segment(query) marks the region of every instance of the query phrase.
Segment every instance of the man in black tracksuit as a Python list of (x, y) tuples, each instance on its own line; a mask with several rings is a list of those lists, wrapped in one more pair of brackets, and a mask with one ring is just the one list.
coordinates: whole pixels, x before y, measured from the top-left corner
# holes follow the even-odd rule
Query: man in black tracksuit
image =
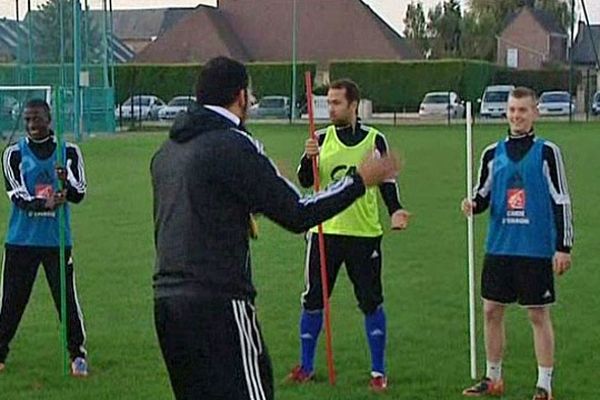
[(396, 164), (390, 157), (370, 158), (359, 167), (357, 173), (350, 175), (313, 197), (303, 198), (291, 183), (282, 176), (264, 152), (262, 145), (248, 134), (243, 126), (248, 106), (248, 76), (244, 65), (220, 56), (204, 66), (197, 85), (198, 104), (175, 120), (168, 139), (154, 156), (151, 167), (154, 202), (156, 269), (154, 277), (156, 330), (175, 396), (180, 399), (241, 400), (265, 400), (274, 398), (270, 361), (260, 331), (254, 306), (255, 291), (251, 278), (251, 266), (248, 240), (251, 214), (261, 213), (290, 231), (302, 232), (342, 211), (365, 193), (365, 187), (376, 185), (396, 174)]

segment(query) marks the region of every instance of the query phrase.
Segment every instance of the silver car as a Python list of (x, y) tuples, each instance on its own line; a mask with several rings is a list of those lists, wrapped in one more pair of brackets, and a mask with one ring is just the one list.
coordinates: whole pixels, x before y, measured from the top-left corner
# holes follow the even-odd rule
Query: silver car
[[(290, 98), (286, 96), (263, 96), (257, 104), (253, 105), (249, 110), (249, 115), (253, 118), (264, 118), (287, 119), (291, 117), (292, 108)], [(294, 115), (298, 119), (300, 116), (300, 110), (295, 108)]]
[(173, 120), (179, 113), (187, 111), (189, 106), (196, 102), (196, 98), (192, 96), (177, 96), (169, 101), (169, 103), (158, 112), (158, 118), (162, 121)]
[(128, 99), (115, 109), (115, 118), (118, 119), (154, 120), (158, 120), (158, 114), (161, 109), (166, 106), (165, 102), (156, 96), (152, 95), (136, 95)]
[(566, 91), (549, 91), (541, 94), (538, 105), (539, 112), (541, 116), (560, 116), (569, 115), (569, 113), (575, 113), (575, 105), (572, 100), (571, 95)]
[(464, 108), (458, 96), (455, 92), (431, 92), (426, 94), (419, 108), (419, 116), (423, 118), (432, 117), (448, 117), (448, 115), (453, 118), (462, 118), (464, 115)]

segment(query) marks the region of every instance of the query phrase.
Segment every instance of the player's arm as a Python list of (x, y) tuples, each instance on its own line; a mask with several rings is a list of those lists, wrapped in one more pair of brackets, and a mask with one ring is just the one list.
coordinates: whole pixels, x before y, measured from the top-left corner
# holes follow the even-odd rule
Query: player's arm
[[(365, 193), (365, 182), (359, 174), (348, 176), (331, 185), (324, 190), (312, 196), (302, 197), (294, 185), (281, 175), (270, 159), (266, 156), (260, 143), (252, 138), (239, 136), (235, 138), (234, 143), (228, 143), (229, 152), (227, 157), (219, 156), (211, 157), (218, 164), (213, 170), (217, 175), (216, 179), (226, 185), (232, 193), (248, 205), (251, 213), (261, 213), (290, 231), (300, 233), (332, 217), (349, 206), (358, 198)], [(375, 178), (373, 174), (365, 174), (365, 180), (370, 179), (367, 183), (378, 182), (389, 175), (393, 175), (394, 166)]]
[[(404, 209), (400, 201), (400, 194), (399, 187), (396, 177), (383, 182), (379, 186), (379, 191), (391, 218), (391, 225), (392, 229), (403, 229), (407, 228), (410, 215), (408, 211)], [(388, 154), (389, 148), (386, 140), (383, 134), (379, 133), (376, 138), (375, 143), (376, 150), (382, 155)]]
[(544, 173), (547, 179), (550, 191), (554, 216), (556, 227), (556, 251), (566, 253), (570, 253), (573, 244), (574, 236), (572, 218), (572, 207), (562, 155), (559, 148), (552, 143), (546, 142), (543, 151), (543, 163)]
[(82, 154), (78, 146), (67, 142), (66, 153), (66, 163), (63, 178), (66, 190), (67, 201), (74, 203), (78, 203), (82, 201), (86, 193), (87, 187), (84, 162)]
[(477, 184), (473, 191), (472, 198), (463, 200), (462, 207), (463, 212), (468, 215), (469, 213), (478, 214), (485, 212), (488, 208), (490, 203), (493, 171), (493, 164), (496, 144), (492, 144), (485, 149), (482, 154), (478, 174)]
[[(299, 182), (302, 187), (307, 188), (314, 186), (314, 180), (312, 164), (312, 158), (307, 153), (311, 154), (314, 151), (310, 150), (315, 148), (315, 143), (310, 140), (312, 139), (307, 139), (305, 146), (305, 150), (301, 158), (300, 163), (297, 170), (297, 175)], [(321, 130), (316, 132), (317, 138), (317, 144), (319, 148), (323, 144), (325, 137), (325, 130)], [(317, 151), (318, 154), (318, 148)]]
[(3, 154), (3, 171), (6, 191), (9, 198), (16, 206), (24, 210), (31, 211), (47, 211), (46, 203), (46, 199), (37, 198), (29, 193), (25, 184), (21, 169), (21, 154), (18, 145), (12, 145), (7, 147)]

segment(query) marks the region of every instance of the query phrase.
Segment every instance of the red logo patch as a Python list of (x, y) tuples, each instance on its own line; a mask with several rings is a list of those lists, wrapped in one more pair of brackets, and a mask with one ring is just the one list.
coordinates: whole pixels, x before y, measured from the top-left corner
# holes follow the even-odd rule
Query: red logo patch
[(38, 184), (36, 185), (35, 186), (35, 196), (36, 198), (49, 199), (54, 195), (54, 191), (52, 185), (46, 184)]
[(507, 204), (508, 210), (524, 210), (526, 203), (526, 193), (524, 189), (509, 189), (507, 192)]

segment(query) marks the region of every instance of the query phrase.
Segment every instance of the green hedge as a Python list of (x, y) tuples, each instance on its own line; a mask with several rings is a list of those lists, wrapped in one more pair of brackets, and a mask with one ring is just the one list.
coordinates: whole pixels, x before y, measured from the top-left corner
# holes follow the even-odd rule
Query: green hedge
[[(512, 84), (516, 86), (526, 86), (532, 88), (539, 94), (544, 91), (557, 90), (569, 91), (569, 69), (545, 70), (513, 70), (502, 68), (497, 71), (493, 79), (494, 84)], [(574, 90), (573, 95), (576, 95), (576, 86), (582, 82), (581, 72), (577, 71), (574, 77)]]
[[(549, 90), (569, 90), (569, 69), (539, 70), (512, 70), (484, 62), (469, 60), (435, 60), (433, 61), (403, 62), (371, 62), (367, 61), (347, 62), (336, 62), (331, 64), (330, 73), (331, 80), (348, 77), (356, 81), (361, 88), (363, 97), (372, 99), (375, 112), (390, 111), (416, 111), (425, 93), (432, 91), (456, 91), (462, 99), (476, 101), (481, 95), (486, 86), (493, 84), (510, 84), (530, 87), (539, 93)], [(582, 81), (581, 73), (577, 72), (575, 78), (575, 87)]]
[[(198, 75), (201, 70), (201, 65), (160, 65), (138, 64), (124, 64), (116, 67), (116, 79), (117, 101), (120, 103), (132, 94), (151, 93), (156, 95), (167, 101), (177, 95), (193, 94)], [(252, 82), (253, 93), (258, 97), (266, 95), (290, 95), (292, 83), (291, 67), (289, 63), (252, 63), (247, 65)], [(304, 74), (308, 69), (314, 74), (316, 68), (315, 64), (302, 63), (297, 65), (297, 90), (299, 95), (304, 92)]]
[[(60, 72), (60, 66), (57, 64), (50, 64), (36, 65), (32, 67), (19, 66), (15, 64), (0, 64), (0, 85), (28, 85), (30, 81), (34, 85), (47, 85), (54, 86), (59, 85), (61, 81)], [(83, 68), (89, 72), (90, 80), (90, 86), (103, 87), (103, 70), (101, 65), (94, 65)], [(66, 82), (72, 82), (73, 78), (73, 68), (72, 64), (66, 64), (64, 68)]]
[(168, 102), (173, 97), (179, 95), (193, 95), (195, 82), (200, 71), (200, 65), (161, 65), (139, 64), (123, 64), (115, 67), (116, 100), (119, 104), (132, 95), (145, 94), (153, 94)]
[[(143, 64), (120, 64), (115, 67), (116, 100), (119, 104), (132, 94), (154, 94), (167, 101), (177, 95), (193, 94), (198, 75), (201, 70), (201, 66), (197, 64), (171, 64), (165, 65)], [(290, 63), (251, 63), (247, 65), (251, 77), (253, 89), (256, 96), (261, 97), (265, 95), (287, 95), (291, 94), (292, 78), (292, 69)], [(10, 85), (27, 84), (29, 77), (29, 70), (25, 68), (19, 68), (14, 64), (0, 64), (0, 85)], [(60, 81), (59, 65), (39, 65), (32, 68), (33, 84), (58, 85)], [(313, 77), (316, 70), (316, 64), (310, 63), (298, 63), (297, 68), (297, 91), (300, 102), (304, 97), (304, 71), (312, 71)], [(103, 86), (102, 68), (94, 65), (90, 69), (90, 85), (95, 86)], [(67, 82), (72, 82), (72, 68), (68, 65), (65, 69)]]
[[(372, 100), (375, 112), (392, 111), (416, 111), (423, 96), (430, 91), (456, 91), (462, 99), (477, 101), (486, 86), (492, 84), (509, 84), (529, 86), (539, 92), (547, 90), (568, 90), (569, 74), (568, 70), (523, 71), (506, 69), (490, 63), (471, 60), (430, 60), (412, 62), (390, 61), (368, 61), (332, 62), (330, 66), (330, 80), (347, 77), (357, 81), (364, 97)], [(177, 95), (193, 94), (196, 80), (201, 68), (199, 64), (154, 65), (150, 64), (124, 64), (115, 66), (116, 100), (119, 104), (132, 94), (154, 94), (167, 101)], [(255, 95), (260, 98), (265, 95), (287, 95), (291, 93), (292, 78), (291, 65), (287, 63), (249, 63), (248, 67)], [(13, 64), (0, 64), (0, 84), (16, 84), (27, 81), (30, 71), (24, 68), (19, 69)], [(34, 84), (56, 84), (60, 81), (58, 65), (41, 65), (32, 70)], [(308, 70), (315, 74), (316, 65), (312, 63), (299, 63), (297, 71), (297, 92), (299, 101), (304, 102), (304, 73)], [(90, 76), (91, 86), (102, 86), (102, 67), (92, 66)], [(72, 80), (72, 68), (67, 66), (67, 81)], [(576, 83), (581, 82), (581, 74), (577, 72)]]
[(484, 62), (461, 60), (437, 60), (435, 61), (400, 62), (371, 62), (367, 61), (345, 62), (335, 62), (331, 64), (330, 71), (331, 80), (347, 77), (356, 81), (361, 88), (362, 96), (373, 101), (374, 110), (378, 112), (402, 110), (413, 111), (417, 109), (424, 95), (431, 91), (455, 91), (462, 97), (473, 101), (482, 94), (484, 87), (490, 82), (496, 68), (493, 64)]

